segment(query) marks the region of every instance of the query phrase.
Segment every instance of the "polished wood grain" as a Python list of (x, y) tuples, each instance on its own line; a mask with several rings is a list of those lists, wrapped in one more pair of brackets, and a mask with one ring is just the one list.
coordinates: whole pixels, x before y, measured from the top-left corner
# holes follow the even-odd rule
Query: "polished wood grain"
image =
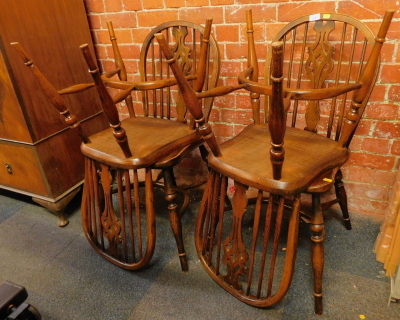
[(8, 140), (22, 141), (25, 142), (32, 143), (32, 139), (29, 133), (25, 119), (21, 109), (19, 107), (19, 103), (9, 74), (7, 70), (2, 53), (0, 52), (0, 116), (1, 120), (0, 133), (1, 137)]
[[(293, 276), (296, 253), (302, 193), (312, 193), (312, 211), (310, 217), (312, 266), (314, 278), (315, 314), (323, 314), (322, 280), (324, 265), (324, 245), (325, 233), (323, 209), (339, 201), (348, 225), (346, 196), (342, 181), (340, 167), (347, 161), (350, 152), (348, 146), (370, 95), (379, 69), (379, 55), (393, 12), (385, 14), (377, 39), (373, 37), (369, 30), (356, 19), (340, 14), (320, 14), (300, 18), (289, 24), (277, 35), (269, 48), (266, 66), (265, 83), (258, 83), (258, 63), (254, 42), (254, 31), (251, 11), (247, 11), (248, 59), (247, 67), (238, 77), (239, 84), (249, 91), (254, 121), (233, 138), (219, 145), (220, 154), (209, 154), (208, 159), (211, 172), (203, 197), (196, 224), (195, 243), (200, 260), (208, 273), (221, 287), (243, 302), (258, 307), (267, 307), (276, 303), (285, 296)], [(321, 195), (334, 187), (339, 200), (325, 204), (321, 204)], [(327, 104), (322, 99), (330, 102), (326, 129), (321, 126)], [(260, 105), (260, 94), (267, 96), (264, 120)], [(227, 207), (224, 200), (232, 194), (232, 205)], [(288, 228), (286, 239), (281, 232), (283, 228)], [(285, 249), (285, 254), (277, 254), (282, 245)], [(177, 82), (184, 82), (185, 78), (179, 77)], [(353, 98), (346, 98), (352, 90)], [(289, 220), (284, 219), (285, 214), (289, 214)], [(248, 199), (249, 192), (254, 198)], [(296, 120), (301, 117), (303, 122)]]
[[(68, 213), (60, 210), (65, 207), (64, 203), (82, 185), (84, 176), (84, 158), (79, 149), (81, 138), (75, 133), (67, 130), (63, 116), (56, 111), (32, 72), (29, 72), (11, 44), (18, 41), (34, 60), (35, 65), (44, 72), (45, 77), (58, 89), (67, 87), (77, 83), (89, 83), (93, 81), (85, 71), (86, 67), (78, 48), (81, 43), (91, 43), (91, 37), (83, 0), (56, 1), (52, 0), (39, 0), (32, 5), (32, 1), (22, 0), (18, 2), (1, 1), (0, 17), (0, 146), (6, 145), (14, 150), (4, 155), (4, 161), (14, 167), (13, 174), (9, 174), (3, 163), (0, 174), (0, 188), (24, 194), (39, 200), (53, 213), (59, 217), (59, 225), (63, 226), (68, 223)], [(107, 127), (95, 89), (68, 95), (61, 92), (67, 105), (80, 123), (88, 136)], [(33, 174), (26, 174), (25, 180), (16, 179), (25, 170), (18, 168), (19, 150), (24, 150), (25, 145), (29, 147), (35, 155), (36, 168), (41, 174), (39, 178)], [(25, 184), (33, 186), (38, 183), (43, 184), (46, 188), (26, 189)]]
[[(77, 117), (70, 112), (60, 94), (42, 73), (35, 65), (23, 48), (18, 42), (11, 43), (11, 44), (19, 55), (26, 66), (30, 68), (32, 72), (41, 86), (45, 94), (49, 99), (53, 105), (57, 108), (62, 116), (64, 116), (66, 124), (72, 129), (76, 129), (83, 142), (87, 142), (89, 141), (87, 137), (83, 132)], [(92, 84), (82, 84), (67, 88), (67, 90), (62, 90), (63, 93), (71, 93), (80, 92), (85, 90), (93, 86)]]
[[(93, 247), (102, 257), (124, 269), (135, 270), (147, 265), (155, 250), (155, 209), (154, 188), (160, 186), (164, 189), (164, 196), (168, 204), (169, 219), (176, 243), (182, 271), (188, 271), (188, 262), (183, 240), (181, 216), (189, 201), (187, 194), (177, 187), (173, 173), (173, 167), (189, 152), (202, 145), (204, 141), (214, 140), (213, 147), (217, 146), (196, 94), (201, 94), (215, 88), (219, 72), (219, 53), (215, 41), (211, 36), (211, 27), (212, 20), (208, 19), (204, 28), (190, 22), (180, 21), (166, 23), (152, 30), (144, 42), (141, 55), (141, 81), (135, 82), (127, 80), (126, 69), (119, 50), (112, 25), (108, 24), (117, 69), (101, 76), (87, 45), (80, 46), (99, 94), (102, 106), (110, 124), (110, 128), (89, 137), (89, 141), (80, 147), (86, 158), (86, 182), (83, 196), (82, 217), (86, 236)], [(196, 91), (191, 91), (195, 104), (187, 104), (185, 99), (187, 88), (180, 87), (176, 90), (177, 81), (170, 73), (168, 66), (169, 61), (161, 56), (161, 47), (155, 48), (156, 31), (169, 35), (169, 40), (174, 44), (174, 52), (170, 53), (168, 45), (164, 43), (165, 48), (178, 63), (172, 65), (189, 81), (193, 81)], [(136, 112), (129, 105), (131, 91), (140, 91), (143, 96), (143, 112)], [(115, 103), (126, 99), (130, 117), (121, 121)], [(162, 185), (153, 176), (152, 169), (161, 169)], [(104, 84), (121, 90), (112, 98)], [(182, 207), (177, 204), (177, 192), (182, 192), (184, 196)], [(212, 94), (203, 98), (210, 110), (212, 103)], [(213, 90), (213, 94), (218, 95), (227, 88)], [(119, 80), (110, 79), (118, 74)], [(118, 194), (117, 198), (113, 197), (114, 192)], [(160, 71), (160, 75), (156, 74), (156, 69)], [(97, 186), (101, 181), (102, 187)]]

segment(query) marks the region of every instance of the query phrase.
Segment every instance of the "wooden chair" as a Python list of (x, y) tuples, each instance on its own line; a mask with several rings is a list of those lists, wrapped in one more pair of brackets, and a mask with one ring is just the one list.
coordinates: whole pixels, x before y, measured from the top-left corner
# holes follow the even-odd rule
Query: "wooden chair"
[[(299, 17), (287, 25), (273, 38), (271, 42), (283, 41), (285, 48), (285, 86), (289, 88), (322, 89), (357, 82), (360, 76), (370, 51), (375, 41), (375, 36), (366, 26), (356, 19), (344, 14), (328, 13)], [(288, 114), (290, 125), (323, 135), (336, 141), (342, 140), (344, 118), (349, 98), (347, 94), (333, 96), (328, 100), (317, 99), (313, 100), (304, 100), (294, 99)], [(347, 203), (347, 197), (342, 177), (342, 173), (339, 166), (332, 170), (324, 173), (310, 185), (306, 192), (312, 195), (316, 193), (326, 193), (334, 187), (336, 197), (331, 200), (321, 203), (323, 211), (338, 203), (342, 212), (345, 228), (351, 231), (351, 223)], [(378, 75), (379, 65), (378, 61), (373, 73), (368, 75), (372, 84), (363, 87), (368, 89), (359, 102), (358, 114), (360, 119), (368, 102)], [(269, 53), (265, 67), (265, 75), (269, 74), (269, 69), (271, 57)], [(353, 129), (353, 133), (345, 138), (347, 148), (350, 144), (355, 129)], [(265, 111), (268, 112), (269, 101), (267, 97), (265, 101)], [(268, 76), (264, 79), (269, 83)], [(355, 127), (359, 124), (358, 120)]]
[[(132, 90), (145, 90), (171, 86), (177, 83), (174, 78), (166, 78), (158, 81), (148, 82), (124, 83), (122, 92), (112, 99), (105, 86), (87, 45), (82, 46), (81, 48), (98, 91), (104, 112), (110, 122), (110, 128), (89, 137), (83, 133), (75, 116), (71, 115), (60, 95), (35, 66), (20, 46), (14, 45), (26, 64), (30, 67), (50, 99), (59, 110), (71, 127), (76, 129), (82, 138), (81, 150), (85, 156), (85, 182), (82, 203), (82, 221), (84, 232), (89, 242), (98, 254), (120, 267), (131, 270), (138, 269), (148, 264), (154, 252), (156, 235), (155, 216), (154, 189), (152, 170), (156, 168), (162, 168), (164, 173), (165, 197), (169, 202), (168, 208), (172, 230), (176, 239), (182, 271), (188, 270), (187, 259), (183, 244), (180, 216), (175, 203), (175, 191), (170, 171), (170, 165), (174, 163), (186, 149), (196, 147), (205, 140), (215, 141), (201, 109), (198, 104), (188, 110), (193, 118), (193, 125), (156, 117), (133, 117), (120, 121), (115, 103), (124, 100)], [(196, 80), (195, 85), (200, 91), (203, 87), (205, 62), (207, 58), (208, 46), (211, 29), (211, 21), (208, 21), (199, 54), (203, 56), (199, 61), (197, 72), (192, 78)], [(67, 91), (77, 91), (82, 87), (94, 86), (90, 84), (73, 87)], [(144, 181), (140, 181), (139, 172), (144, 170)]]
[[(157, 87), (152, 85), (171, 77), (170, 70), (155, 39), (155, 34), (162, 33), (169, 45), (173, 48), (173, 52), (185, 76), (195, 87), (196, 92), (208, 91), (216, 87), (219, 78), (220, 64), (220, 55), (218, 45), (214, 37), (210, 35), (208, 42), (207, 58), (200, 62), (200, 47), (205, 33), (210, 31), (197, 24), (182, 20), (177, 20), (164, 23), (154, 28), (146, 37), (140, 50), (139, 69), (140, 81), (148, 83), (147, 88), (138, 92), (143, 103), (134, 105), (130, 94), (125, 101), (130, 117), (143, 116), (153, 118), (169, 119), (184, 123), (190, 123), (193, 128), (194, 122), (189, 119), (186, 106), (179, 90), (170, 86)], [(187, 145), (179, 150), (175, 150), (171, 155), (154, 165), (154, 169), (161, 169), (162, 173), (168, 171), (171, 178), (165, 179), (165, 174), (160, 174), (154, 184), (163, 188), (166, 181), (172, 181), (174, 189), (185, 197), (180, 208), (180, 216), (185, 210), (189, 202), (189, 197), (186, 190), (204, 184), (206, 181), (197, 181), (183, 188), (176, 186), (173, 167), (198, 146), (202, 157), (205, 162), (208, 152), (200, 140), (194, 145)], [(133, 82), (127, 81), (128, 77), (125, 64), (120, 52), (112, 22), (110, 20), (107, 24), (114, 54), (115, 66), (120, 81), (116, 81), (106, 77), (102, 78), (108, 86), (121, 89)], [(214, 97), (210, 96), (200, 100), (205, 117), (207, 122), (211, 112)], [(203, 79), (195, 80), (199, 69)], [(212, 19), (208, 19), (206, 26), (211, 26)], [(164, 178), (164, 183), (160, 183), (160, 178)]]
[[(292, 279), (296, 255), (301, 199), (301, 193), (312, 193), (311, 234), (314, 281), (315, 313), (322, 314), (322, 277), (324, 261), (324, 225), (320, 196), (334, 185), (333, 178), (349, 156), (348, 144), (358, 123), (375, 81), (379, 63), (380, 50), (393, 15), (392, 10), (386, 13), (377, 37), (359, 39), (360, 34), (367, 31), (361, 23), (347, 16), (336, 14), (321, 14), (301, 18), (288, 25), (273, 44), (269, 56), (267, 76), (271, 85), (258, 82), (258, 68), (253, 35), (253, 27), (250, 10), (247, 15), (247, 30), (249, 42), (248, 69), (240, 74), (239, 81), (251, 94), (254, 122), (233, 138), (220, 145), (221, 156), (209, 155), (208, 160), (211, 171), (203, 197), (196, 225), (195, 238), (196, 248), (201, 261), (209, 275), (223, 288), (241, 301), (256, 307), (268, 307), (278, 302), (285, 296)], [(327, 101), (339, 105), (339, 111), (328, 112), (328, 123), (336, 121), (339, 125), (326, 136), (316, 134), (319, 115), (324, 116)], [(298, 115), (305, 107), (308, 111), (304, 114), (306, 129), (285, 125)], [(260, 108), (260, 95), (269, 97), (264, 122)], [(224, 200), (228, 193), (228, 188), (233, 191), (232, 208), (226, 207)], [(337, 25), (343, 38), (332, 32)], [(256, 195), (252, 203), (247, 197), (248, 193)], [(292, 48), (300, 48), (300, 54), (293, 53)], [(337, 70), (337, 75), (331, 76), (330, 70)], [(347, 98), (349, 91), (353, 91), (351, 100)], [(356, 53), (361, 55), (361, 60), (355, 60)], [(289, 66), (283, 65), (289, 57)], [(335, 132), (335, 140), (329, 137)], [(361, 41), (361, 49), (356, 48)], [(294, 76), (295, 70), (301, 70)]]

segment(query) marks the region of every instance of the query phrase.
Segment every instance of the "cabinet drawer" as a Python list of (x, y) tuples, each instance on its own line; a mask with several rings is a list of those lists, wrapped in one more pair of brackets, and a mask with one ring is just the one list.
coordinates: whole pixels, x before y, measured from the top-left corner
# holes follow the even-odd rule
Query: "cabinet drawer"
[(25, 145), (17, 145), (5, 143), (0, 143), (0, 184), (9, 187), (23, 190), (24, 191), (46, 196), (48, 192), (41, 173), (40, 166), (37, 160), (36, 153), (34, 147)]

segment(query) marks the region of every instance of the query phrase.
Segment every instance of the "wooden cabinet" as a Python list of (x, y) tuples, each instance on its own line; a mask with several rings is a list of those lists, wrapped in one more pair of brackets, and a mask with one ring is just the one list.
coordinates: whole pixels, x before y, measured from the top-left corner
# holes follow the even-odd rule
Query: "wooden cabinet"
[[(48, 208), (59, 216), (59, 224), (64, 225), (69, 222), (63, 212), (65, 207), (79, 189), (84, 177), (84, 158), (80, 151), (81, 140), (78, 135), (67, 127), (63, 118), (51, 104), (31, 73), (10, 45), (11, 42), (19, 42), (37, 65), (56, 88), (63, 88), (77, 83), (92, 82), (79, 47), (82, 43), (88, 43), (92, 48), (92, 42), (83, 0), (0, 0), (0, 178), (0, 188), (7, 189), (30, 196), (37, 202)], [(95, 88), (81, 93), (64, 96), (71, 110), (82, 122), (83, 128), (88, 135), (98, 132), (107, 126)]]

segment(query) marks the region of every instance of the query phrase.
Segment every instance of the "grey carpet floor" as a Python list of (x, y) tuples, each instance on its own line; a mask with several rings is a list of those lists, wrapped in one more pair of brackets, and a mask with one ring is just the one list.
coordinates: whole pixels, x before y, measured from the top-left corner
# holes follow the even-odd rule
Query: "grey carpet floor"
[(347, 231), (341, 224), (336, 211), (331, 211), (326, 220), (326, 228), (324, 284), (324, 316), (313, 315), (312, 276), (310, 261), (310, 237), (308, 226), (302, 221), (296, 269), (291, 288), (285, 298), (272, 308), (262, 309), (251, 307), (237, 300), (222, 289), (206, 274), (197, 257), (193, 242), (194, 223), (200, 198), (198, 194), (192, 195), (191, 204), (183, 219), (186, 249), (189, 257), (189, 273), (181, 273), (166, 213), (160, 212), (157, 217), (157, 248), (151, 264), (145, 269), (134, 272), (125, 271), (104, 260), (93, 251), (82, 232), (78, 196), (65, 210), (71, 213), (69, 226), (62, 228), (57, 227), (56, 218), (45, 209), (33, 203), (29, 198), (2, 190), (0, 194), (0, 282), (7, 280), (25, 286), (29, 294), (27, 302), (38, 308), (44, 320), (90, 320), (105, 319), (109, 320), (210, 319), (330, 319), (353, 320), (360, 319), (375, 320), (400, 319), (400, 304), (392, 303), (388, 305), (390, 290), (389, 280), (382, 274), (382, 265), (376, 261), (372, 250), (375, 239), (379, 231), (380, 222), (365, 216), (353, 214), (353, 231)]

